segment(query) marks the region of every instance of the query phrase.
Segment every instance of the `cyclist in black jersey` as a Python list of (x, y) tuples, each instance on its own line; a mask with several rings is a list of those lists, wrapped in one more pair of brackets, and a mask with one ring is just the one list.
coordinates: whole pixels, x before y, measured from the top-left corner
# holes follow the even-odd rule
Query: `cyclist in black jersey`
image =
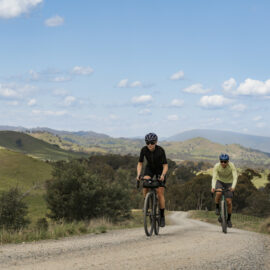
[[(165, 152), (163, 148), (157, 145), (158, 138), (155, 133), (150, 133), (145, 136), (146, 147), (145, 145), (141, 150), (139, 160), (137, 167), (137, 179), (139, 182), (141, 174), (143, 165), (144, 157), (146, 158), (147, 162), (144, 173), (144, 178), (147, 179), (153, 178), (154, 176), (158, 177), (161, 182), (159, 188), (157, 188), (157, 194), (158, 194), (161, 218), (160, 222), (160, 226), (163, 227), (165, 226), (165, 214), (164, 216), (165, 206), (164, 189), (166, 181), (166, 174), (168, 170), (168, 165)], [(144, 198), (149, 190), (148, 189), (144, 187), (143, 192)]]

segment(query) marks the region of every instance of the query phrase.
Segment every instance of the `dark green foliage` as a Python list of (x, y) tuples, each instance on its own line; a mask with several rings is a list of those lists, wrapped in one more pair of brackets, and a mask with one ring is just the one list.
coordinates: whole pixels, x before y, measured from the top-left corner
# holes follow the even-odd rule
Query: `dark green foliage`
[(209, 175), (199, 174), (201, 175), (196, 176), (191, 180), (187, 182), (182, 184), (176, 182), (170, 182), (170, 186), (169, 184), (166, 196), (166, 200), (171, 211), (172, 210), (183, 210), (185, 211), (195, 209), (201, 210), (202, 209), (212, 209), (212, 200), (210, 191), (211, 183), (211, 176)]
[(91, 159), (85, 159), (75, 160), (68, 162), (59, 162), (54, 166), (53, 179), (47, 182), (47, 189), (46, 200), (51, 211), (50, 217), (57, 220), (64, 218), (69, 221), (78, 220), (88, 220), (95, 217), (106, 216), (114, 220), (118, 220), (129, 216), (130, 210), (130, 194), (121, 181), (115, 180), (116, 174), (112, 167), (107, 164), (101, 163), (94, 161)]
[(22, 197), (23, 197), (20, 191), (16, 188), (13, 188), (8, 191), (2, 193), (0, 197), (0, 228), (4, 228), (8, 230), (17, 230), (25, 227), (29, 224), (29, 220), (26, 218), (27, 212), (27, 208), (26, 204), (22, 201)]
[(46, 218), (41, 218), (37, 220), (36, 225), (37, 230), (42, 231), (47, 231), (49, 226), (48, 222)]

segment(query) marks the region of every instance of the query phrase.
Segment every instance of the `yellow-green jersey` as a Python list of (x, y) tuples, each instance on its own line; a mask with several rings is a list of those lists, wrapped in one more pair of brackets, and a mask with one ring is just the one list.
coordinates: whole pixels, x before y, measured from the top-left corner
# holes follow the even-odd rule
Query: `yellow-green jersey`
[(213, 171), (212, 184), (212, 188), (215, 188), (216, 186), (216, 181), (218, 180), (225, 183), (232, 183), (232, 188), (236, 188), (235, 187), (237, 183), (237, 171), (233, 163), (229, 161), (227, 165), (224, 169), (220, 163), (217, 163), (214, 167)]

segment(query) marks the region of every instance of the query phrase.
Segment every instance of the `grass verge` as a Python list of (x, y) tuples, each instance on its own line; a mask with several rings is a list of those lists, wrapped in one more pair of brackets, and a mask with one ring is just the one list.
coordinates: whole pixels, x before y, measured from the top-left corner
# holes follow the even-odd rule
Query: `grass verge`
[[(270, 218), (262, 218), (251, 216), (234, 213), (232, 215), (232, 219), (233, 227), (235, 228), (256, 232), (265, 233), (270, 234)], [(199, 220), (218, 225), (221, 225), (218, 221), (214, 211), (207, 211), (191, 210), (193, 211), (189, 211), (189, 218), (195, 219)]]
[(57, 239), (70, 236), (87, 234), (94, 233), (94, 234), (105, 233), (109, 230), (139, 227), (143, 225), (142, 211), (138, 211), (134, 210), (132, 213), (131, 218), (127, 220), (121, 222), (115, 223), (110, 222), (108, 219), (104, 218), (97, 219), (86, 222), (82, 221), (78, 222), (74, 222), (68, 223), (63, 221), (58, 223), (54, 222), (49, 222), (48, 229), (40, 229), (36, 227), (32, 226), (26, 229), (11, 232), (4, 229), (0, 230), (0, 245), (11, 243), (18, 243), (36, 241), (48, 239)]

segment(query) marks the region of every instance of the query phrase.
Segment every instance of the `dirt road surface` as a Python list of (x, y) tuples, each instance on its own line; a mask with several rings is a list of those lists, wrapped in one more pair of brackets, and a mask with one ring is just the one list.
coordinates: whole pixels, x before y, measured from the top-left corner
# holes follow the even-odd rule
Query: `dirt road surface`
[(170, 270), (179, 269), (198, 270), (210, 269), (234, 270), (238, 269), (253, 270), (270, 270), (270, 236), (230, 228), (227, 234), (223, 234), (219, 226), (214, 225), (187, 218), (187, 214), (183, 212), (173, 212), (170, 217), (173, 224), (161, 229), (159, 236), (146, 237), (142, 228), (112, 231), (98, 235), (87, 235), (52, 241), (43, 241), (32, 243), (4, 245), (0, 247), (0, 270), (19, 270), (53, 270), (110, 269), (134, 269), (138, 270), (153, 269), (161, 269)]

